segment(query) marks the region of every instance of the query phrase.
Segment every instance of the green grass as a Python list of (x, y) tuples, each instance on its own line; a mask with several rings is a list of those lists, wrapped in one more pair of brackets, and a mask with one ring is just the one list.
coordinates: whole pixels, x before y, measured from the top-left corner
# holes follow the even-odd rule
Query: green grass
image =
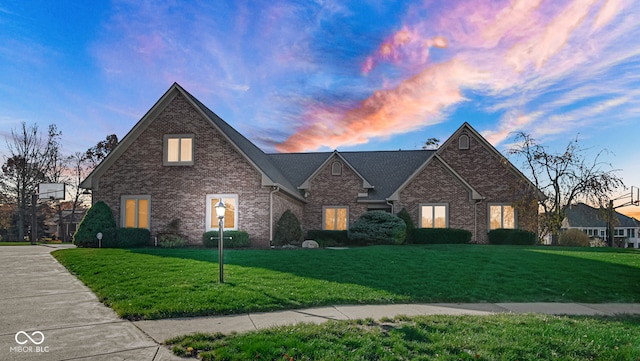
[(6, 242), (0, 242), (0, 246), (22, 246), (31, 245), (31, 243), (30, 242), (20, 241), (22, 242), (16, 241), (10, 241)]
[(252, 312), (336, 304), (364, 304), (430, 302), (640, 302), (640, 251), (600, 248), (553, 248), (506, 246), (450, 245), (424, 246), (382, 246), (335, 250), (225, 250), (225, 284), (218, 284), (217, 251), (198, 249), (72, 249), (55, 251), (53, 255), (73, 273), (92, 289), (105, 304), (111, 307), (122, 317), (130, 319), (145, 319)]
[(174, 353), (183, 356), (197, 356), (204, 360), (427, 360), (640, 360), (640, 317), (609, 318), (599, 317), (563, 317), (543, 315), (514, 315), (498, 314), (489, 316), (435, 316), (399, 317), (384, 320), (332, 321), (319, 325), (305, 324), (279, 327), (237, 335), (217, 335), (198, 334), (180, 337), (164, 342), (173, 347)]

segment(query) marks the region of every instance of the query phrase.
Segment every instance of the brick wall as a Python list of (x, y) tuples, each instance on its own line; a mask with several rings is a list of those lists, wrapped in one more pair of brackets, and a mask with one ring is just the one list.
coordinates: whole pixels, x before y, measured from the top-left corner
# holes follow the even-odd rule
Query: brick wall
[[(475, 189), (486, 199), (477, 206), (478, 213), (478, 233), (480, 242), (485, 242), (488, 229), (488, 203), (500, 203), (511, 204), (517, 207), (518, 227), (532, 231), (537, 231), (537, 205), (533, 191), (515, 171), (511, 169), (506, 159), (497, 155), (472, 133), (463, 128), (461, 132), (454, 134), (448, 146), (439, 150), (440, 156)], [(469, 149), (458, 149), (458, 137), (463, 134), (469, 135)]]
[(364, 181), (346, 164), (342, 164), (342, 175), (332, 175), (331, 167), (334, 161), (341, 161), (339, 157), (334, 155), (332, 159), (322, 168), (310, 182), (309, 194), (307, 198), (308, 204), (305, 206), (303, 220), (304, 218), (305, 231), (312, 230), (319, 230), (323, 228), (323, 206), (349, 206), (349, 223), (351, 224), (362, 214), (368, 210), (366, 204), (358, 203), (357, 200), (358, 193), (367, 192), (362, 186)]
[[(253, 247), (267, 247), (269, 239), (269, 193), (271, 189), (261, 187), (261, 174), (249, 164), (222, 135), (218, 133), (210, 122), (201, 116), (179, 93), (170, 103), (101, 177), (98, 189), (94, 191), (94, 201), (105, 201), (112, 209), (118, 225), (120, 225), (120, 204), (122, 195), (150, 195), (151, 210), (150, 229), (153, 236), (160, 231), (175, 217), (181, 220), (182, 231), (188, 238), (189, 243), (200, 244), (202, 234), (206, 229), (206, 194), (238, 194), (238, 228), (249, 232)], [(164, 134), (194, 134), (194, 166), (163, 166), (163, 138)]]

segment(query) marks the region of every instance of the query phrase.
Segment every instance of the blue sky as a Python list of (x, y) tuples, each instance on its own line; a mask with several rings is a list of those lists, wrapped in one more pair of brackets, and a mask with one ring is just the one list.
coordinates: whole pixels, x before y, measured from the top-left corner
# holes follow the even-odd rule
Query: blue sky
[[(419, 149), (427, 138), (436, 137), (443, 141), (466, 120), (502, 152), (509, 147), (511, 132), (525, 131), (552, 150), (560, 150), (577, 135), (585, 147), (610, 151), (603, 159), (619, 170), (626, 185), (640, 186), (636, 143), (640, 136), (640, 2), (627, 0), (591, 1), (480, 0), (456, 1), (280, 1), (112, 1), (10, 1), (0, 3), (0, 136), (5, 139), (21, 122), (36, 123), (44, 130), (53, 122), (63, 131), (64, 152), (84, 151), (113, 132), (122, 138), (173, 82), (177, 82), (266, 151)], [(0, 151), (6, 155), (5, 141), (0, 142)]]

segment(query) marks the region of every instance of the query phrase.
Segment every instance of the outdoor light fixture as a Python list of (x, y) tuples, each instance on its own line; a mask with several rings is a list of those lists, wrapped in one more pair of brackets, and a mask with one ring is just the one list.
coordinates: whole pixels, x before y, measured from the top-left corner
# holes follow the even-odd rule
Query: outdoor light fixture
[(223, 244), (223, 233), (224, 219), (226, 208), (222, 198), (220, 198), (219, 203), (215, 205), (215, 209), (218, 220), (219, 230), (219, 239), (218, 243), (219, 259), (219, 279), (220, 283), (224, 283), (223, 262), (224, 262), (223, 253), (224, 249)]

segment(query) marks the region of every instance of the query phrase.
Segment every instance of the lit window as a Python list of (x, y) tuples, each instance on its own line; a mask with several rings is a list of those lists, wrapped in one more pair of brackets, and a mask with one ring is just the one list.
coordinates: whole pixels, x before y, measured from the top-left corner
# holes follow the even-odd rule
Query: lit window
[(324, 230), (347, 230), (348, 220), (348, 207), (340, 206), (335, 207), (324, 207), (324, 212), (323, 216), (324, 220)]
[(194, 134), (186, 135), (164, 135), (164, 157), (163, 161), (164, 165), (193, 165), (193, 146)]
[(224, 230), (238, 230), (238, 194), (213, 194), (211, 195), (207, 195), (206, 200), (206, 209), (207, 231), (218, 230), (218, 219), (216, 214), (215, 207), (219, 202), (221, 198), (226, 207), (224, 220)]
[(515, 218), (515, 210), (513, 206), (507, 205), (490, 205), (490, 219), (489, 217), (490, 225), (490, 229), (506, 228), (507, 229), (515, 229), (516, 225)]
[(145, 228), (149, 229), (150, 201), (150, 196), (146, 195), (141, 196), (123, 196), (121, 200), (121, 224), (127, 228)]
[(448, 228), (448, 209), (447, 205), (441, 204), (428, 204), (420, 206), (420, 228)]

